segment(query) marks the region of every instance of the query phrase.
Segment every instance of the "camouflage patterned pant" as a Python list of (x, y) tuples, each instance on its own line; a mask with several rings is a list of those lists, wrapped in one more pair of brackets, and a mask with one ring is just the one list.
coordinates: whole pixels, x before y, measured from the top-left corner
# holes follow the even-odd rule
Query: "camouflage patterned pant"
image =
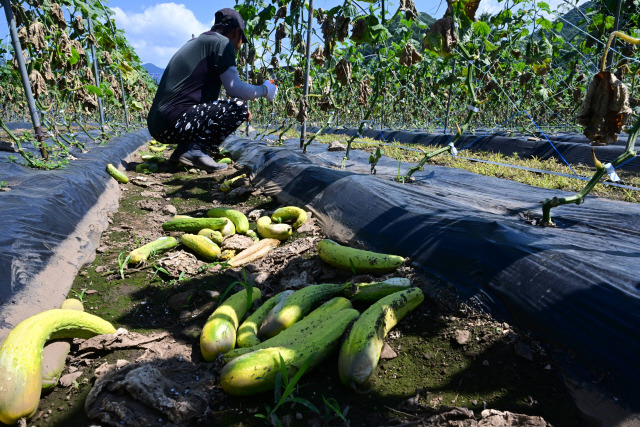
[(248, 106), (244, 100), (237, 98), (219, 100), (209, 103), (194, 105), (181, 115), (173, 126), (154, 138), (162, 143), (177, 144), (183, 144), (193, 141), (197, 143), (200, 148), (210, 150), (216, 147), (238, 128), (248, 117)]

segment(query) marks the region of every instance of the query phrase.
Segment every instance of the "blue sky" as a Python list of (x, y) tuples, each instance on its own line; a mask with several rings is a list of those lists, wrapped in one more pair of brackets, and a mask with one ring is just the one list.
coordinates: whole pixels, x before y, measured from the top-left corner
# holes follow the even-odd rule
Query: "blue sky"
[[(147, 0), (133, 2), (129, 0), (109, 0), (105, 1), (116, 13), (115, 18), (118, 27), (125, 30), (128, 39), (144, 63), (150, 62), (164, 69), (171, 56), (193, 35), (205, 31), (211, 27), (215, 11), (225, 7), (234, 7), (235, 1), (215, 2), (198, 0), (169, 2), (165, 1)], [(415, 0), (417, 9), (437, 18), (441, 17), (446, 6), (446, 0)], [(482, 12), (496, 13), (504, 8), (504, 3), (497, 0), (481, 0), (478, 16)], [(314, 7), (327, 9), (343, 4), (343, 0), (314, 0)], [(3, 10), (0, 20), (0, 36), (8, 42), (8, 32)], [(392, 1), (387, 7), (389, 11), (395, 12), (399, 1), (395, 0), (387, 0), (387, 4)], [(545, 0), (553, 8), (563, 4), (563, 0)], [(572, 4), (577, 0), (569, 0)], [(586, 0), (578, 0), (582, 3)]]

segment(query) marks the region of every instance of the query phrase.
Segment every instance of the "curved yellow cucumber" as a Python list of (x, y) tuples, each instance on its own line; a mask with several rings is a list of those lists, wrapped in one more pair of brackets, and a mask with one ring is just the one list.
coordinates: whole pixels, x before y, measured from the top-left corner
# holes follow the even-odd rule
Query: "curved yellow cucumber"
[(302, 209), (294, 206), (287, 206), (276, 209), (271, 216), (271, 219), (275, 222), (286, 222), (293, 221), (292, 227), (295, 229), (299, 228), (302, 225), (307, 221), (307, 216), (306, 212)]
[(292, 232), (292, 227), (287, 224), (273, 224), (270, 217), (265, 216), (258, 219), (257, 224), (257, 231), (259, 235), (263, 238), (268, 238), (281, 240), (286, 240), (291, 236)]
[(110, 323), (94, 315), (80, 311), (63, 309), (53, 309), (35, 315), (23, 321), (12, 330), (0, 347), (0, 421), (6, 424), (13, 424), (23, 417), (30, 417), (37, 411), (42, 385), (42, 353), (44, 345), (52, 333), (57, 332), (57, 336), (71, 338), (75, 336), (87, 337), (93, 335), (114, 333), (115, 329)]
[(208, 261), (212, 261), (217, 259), (221, 256), (221, 251), (218, 245), (208, 238), (202, 235), (183, 234), (181, 238), (181, 243), (194, 252), (201, 258)]

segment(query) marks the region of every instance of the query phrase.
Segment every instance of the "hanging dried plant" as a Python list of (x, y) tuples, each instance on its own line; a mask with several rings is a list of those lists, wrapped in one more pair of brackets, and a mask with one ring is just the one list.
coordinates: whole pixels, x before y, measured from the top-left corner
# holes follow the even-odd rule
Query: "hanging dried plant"
[(465, 13), (467, 17), (473, 21), (475, 21), (476, 20), (475, 15), (480, 3), (480, 0), (470, 0), (465, 3)]
[(330, 39), (332, 39), (334, 30), (335, 28), (335, 22), (333, 16), (328, 16), (324, 21), (322, 24), (321, 29), (323, 36), (325, 40)]
[(23, 16), (25, 13), (25, 11), (21, 4), (16, 5), (16, 4), (12, 2), (11, 7), (15, 21), (17, 27), (23, 24)]
[(290, 13), (292, 14), (300, 8), (302, 4), (302, 0), (292, 0), (290, 4)]
[(302, 87), (304, 84), (304, 71), (301, 67), (297, 67), (294, 71), (294, 86), (298, 88)]
[(353, 26), (352, 33), (350, 39), (359, 44), (364, 38), (366, 34), (367, 28), (367, 24), (366, 19), (357, 19), (353, 21)]
[(41, 51), (46, 49), (47, 45), (45, 37), (46, 35), (46, 31), (44, 26), (40, 21), (35, 21), (29, 26), (28, 37), (28, 43), (31, 44), (36, 51)]
[[(14, 56), (12, 59), (12, 65), (14, 69), (19, 69), (17, 58)], [(27, 63), (28, 53), (26, 50), (22, 50), (23, 60), (25, 64)]]
[(279, 19), (285, 19), (287, 14), (287, 7), (285, 6), (281, 6), (277, 11), (275, 15), (275, 19), (276, 21)]
[(96, 84), (92, 70), (88, 67), (84, 67), (82, 70), (83, 76), (84, 74), (85, 81), (89, 82), (90, 84), (94, 85)]
[(294, 48), (299, 54), (304, 55), (306, 54), (306, 44), (302, 39), (302, 37), (300, 33), (298, 33), (293, 36), (292, 40), (292, 44)]
[(333, 103), (329, 95), (327, 94), (322, 97), (318, 103), (318, 107), (319, 107), (321, 111), (329, 111), (334, 109), (335, 108)]
[(50, 15), (53, 20), (58, 27), (62, 29), (66, 29), (67, 25), (62, 9), (60, 5), (56, 3), (50, 3)]
[(52, 72), (50, 62), (51, 61), (46, 58), (45, 58), (42, 63), (42, 67), (41, 72), (44, 78), (47, 82), (51, 82), (55, 80), (55, 77)]
[(36, 98), (40, 98), (42, 96), (47, 96), (48, 94), (47, 86), (44, 77), (40, 73), (40, 72), (34, 69), (29, 75), (29, 80), (30, 84), (33, 94)]
[(114, 75), (109, 74), (104, 80), (108, 83), (110, 88), (113, 92), (116, 99), (120, 99), (122, 96), (121, 87), (118, 81)]
[(577, 115), (577, 123), (584, 127), (584, 135), (590, 140), (592, 145), (606, 145), (615, 143), (622, 128), (632, 111), (629, 104), (629, 95), (627, 87), (610, 72), (602, 71), (593, 77), (579, 111)]
[(351, 77), (351, 63), (347, 59), (343, 58), (336, 64), (335, 69), (338, 81), (343, 85), (349, 84)]
[(319, 8), (318, 10), (317, 8), (317, 13), (316, 18), (319, 25), (323, 24), (323, 23), (326, 18), (326, 14), (324, 9), (323, 8)]
[(301, 123), (305, 122), (307, 120), (308, 116), (307, 112), (308, 112), (309, 105), (307, 100), (305, 99), (301, 99), (299, 103), (299, 110), (297, 115), (296, 116), (297, 121)]
[(28, 33), (27, 28), (28, 27), (24, 26), (18, 30), (18, 38), (22, 49), (25, 50), (27, 46), (28, 38)]
[(368, 105), (369, 98), (372, 93), (372, 89), (369, 84), (371, 84), (369, 79), (363, 80), (359, 82), (358, 86), (357, 105)]
[(328, 39), (325, 39), (323, 53), (325, 59), (330, 59), (332, 55), (333, 48), (335, 47), (335, 42), (332, 41)]
[(271, 60), (270, 64), (273, 69), (276, 70), (280, 68), (280, 66), (278, 58), (275, 56), (274, 55), (271, 59)]
[(486, 84), (484, 88), (484, 92), (487, 93), (489, 93), (495, 90), (499, 87), (497, 82), (495, 80), (491, 79)]
[(324, 54), (323, 50), (321, 46), (318, 46), (315, 51), (311, 54), (311, 58), (316, 66), (324, 66), (325, 61)]
[(518, 78), (519, 78), (519, 83), (522, 87), (523, 86), (530, 81), (533, 76), (531, 73), (527, 72), (520, 74)]
[(298, 109), (296, 106), (295, 101), (291, 100), (287, 102), (286, 107), (286, 113), (288, 117), (296, 117), (298, 114)]
[(76, 92), (76, 100), (81, 104), (84, 111), (89, 114), (97, 110), (98, 108), (98, 104), (96, 95), (89, 94), (87, 90), (82, 85)]
[(415, 5), (413, 0), (400, 0), (400, 10), (405, 12), (405, 19), (408, 20), (413, 20), (417, 18), (418, 17), (418, 13)]
[(61, 54), (63, 55), (62, 62), (67, 58), (69, 58), (72, 54), (71, 46), (71, 42), (66, 32), (61, 30), (58, 40), (58, 47)]
[(76, 39), (71, 40), (71, 42), (72, 46), (81, 57), (85, 55), (85, 51), (80, 41)]
[(248, 64), (252, 65), (255, 61), (256, 55), (256, 51), (253, 45), (248, 50), (248, 61), (247, 59)]
[(85, 30), (83, 22), (82, 16), (78, 15), (74, 17), (73, 26), (73, 27), (80, 35), (84, 34)]
[(101, 53), (101, 57), (102, 61), (106, 66), (110, 66), (113, 65), (113, 60), (109, 52), (106, 51), (102, 51)]
[(350, 23), (351, 21), (349, 17), (341, 16), (337, 18), (336, 25), (336, 40), (343, 42), (349, 35)]
[(458, 43), (457, 34), (455, 30), (454, 20), (452, 16), (452, 9), (450, 6), (445, 13), (445, 15), (434, 23), (427, 32), (422, 42), (423, 49), (429, 49), (443, 57), (449, 56)]
[(415, 48), (411, 43), (407, 43), (401, 51), (400, 56), (399, 62), (402, 66), (410, 67), (422, 61), (422, 55)]
[(276, 30), (275, 39), (277, 41), (279, 41), (285, 38), (286, 36), (286, 26), (284, 22), (279, 24)]

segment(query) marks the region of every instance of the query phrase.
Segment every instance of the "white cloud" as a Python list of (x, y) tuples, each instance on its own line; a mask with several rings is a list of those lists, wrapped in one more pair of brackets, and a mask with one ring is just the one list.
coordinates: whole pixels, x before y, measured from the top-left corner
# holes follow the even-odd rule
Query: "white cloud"
[(194, 13), (183, 4), (169, 3), (159, 3), (140, 12), (125, 11), (118, 7), (113, 8), (117, 25), (125, 31), (128, 40), (134, 48), (143, 63), (149, 62), (164, 69), (175, 52), (194, 35), (197, 35), (209, 29), (211, 24), (202, 23), (195, 17)]

